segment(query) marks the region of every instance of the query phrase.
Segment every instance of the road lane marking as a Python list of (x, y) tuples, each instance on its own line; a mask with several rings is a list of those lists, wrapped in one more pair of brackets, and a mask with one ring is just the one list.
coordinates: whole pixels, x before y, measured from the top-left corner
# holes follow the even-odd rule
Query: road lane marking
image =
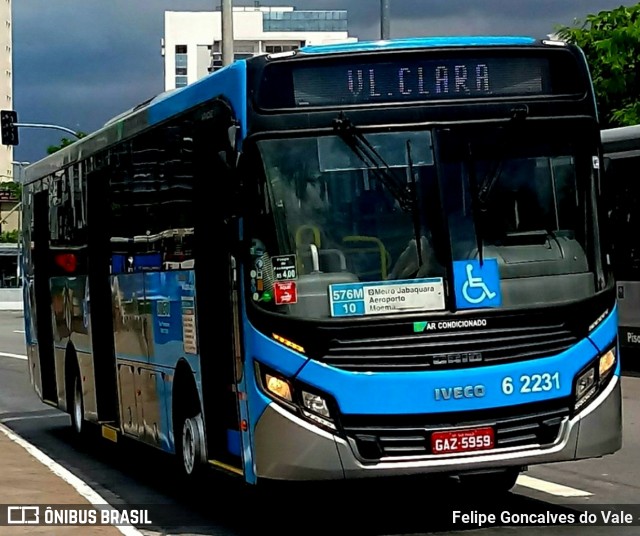
[(52, 418), (69, 417), (69, 415), (65, 413), (57, 414), (59, 413), (50, 412), (52, 413), (40, 415), (30, 415), (10, 417), (2, 419), (0, 419), (0, 423), (5, 423), (14, 421), (35, 419)]
[[(59, 464), (38, 448), (21, 437), (6, 426), (0, 423), (0, 431), (6, 435), (9, 439), (26, 450), (33, 457), (48, 468), (53, 473), (74, 488), (79, 494), (90, 502), (94, 506), (101, 508), (107, 507), (112, 509), (116, 509), (110, 504), (99, 494), (86, 483), (68, 470)], [(125, 536), (143, 536), (143, 533), (133, 526), (113, 526), (117, 529)]]
[(14, 333), (20, 333), (24, 334), (25, 332), (25, 330), (13, 330)]
[(564, 497), (583, 497), (592, 496), (593, 494), (589, 492), (573, 488), (559, 484), (523, 475), (520, 475), (517, 481), (517, 485), (525, 487), (553, 495)]
[(25, 355), (16, 354), (3, 352), (0, 352), (0, 357), (5, 357), (12, 358), (16, 359), (27, 360), (27, 356)]

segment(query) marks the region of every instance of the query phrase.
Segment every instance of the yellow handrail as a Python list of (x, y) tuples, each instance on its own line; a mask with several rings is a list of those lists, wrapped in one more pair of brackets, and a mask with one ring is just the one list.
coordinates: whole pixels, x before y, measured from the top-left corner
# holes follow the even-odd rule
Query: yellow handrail
[[(347, 236), (343, 238), (343, 243), (367, 242), (375, 244), (380, 256), (380, 271), (382, 279), (386, 281), (388, 274), (388, 270), (390, 266), (390, 256), (383, 243), (380, 239), (376, 237), (357, 235)], [(364, 248), (359, 251), (365, 252), (372, 251), (368, 248)]]
[(306, 224), (301, 226), (297, 228), (295, 239), (296, 247), (299, 247), (302, 243), (302, 239), (303, 233), (307, 231), (311, 231), (313, 235), (313, 240), (315, 245), (319, 248), (321, 247), (321, 235), (319, 227), (310, 224)]

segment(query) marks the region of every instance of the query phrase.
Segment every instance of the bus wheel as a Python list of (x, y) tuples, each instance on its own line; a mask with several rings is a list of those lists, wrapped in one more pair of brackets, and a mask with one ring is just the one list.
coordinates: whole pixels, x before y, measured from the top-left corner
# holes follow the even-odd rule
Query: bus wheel
[(199, 476), (206, 462), (204, 426), (202, 415), (201, 413), (192, 417), (184, 417), (182, 420), (178, 454), (181, 459), (181, 463), (183, 471), (188, 477), (194, 477)]
[(502, 494), (506, 494), (514, 487), (521, 472), (521, 468), (510, 468), (505, 470), (493, 472), (473, 474), (461, 475), (459, 477), (460, 482), (466, 493), (479, 497), (486, 497), (485, 493)]
[(84, 411), (84, 406), (81, 380), (79, 374), (77, 373), (73, 375), (72, 384), (70, 416), (72, 425), (74, 431), (78, 436), (82, 436), (85, 432)]

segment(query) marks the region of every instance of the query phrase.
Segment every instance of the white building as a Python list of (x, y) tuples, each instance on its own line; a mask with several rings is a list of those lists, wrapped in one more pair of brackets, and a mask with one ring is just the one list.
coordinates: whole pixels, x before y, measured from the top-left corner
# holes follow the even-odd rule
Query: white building
[[(13, 110), (12, 31), (12, 5), (11, 0), (0, 1), (0, 110)], [(0, 232), (15, 231), (19, 228), (19, 211), (18, 200), (12, 191), (1, 183), (13, 182), (14, 175), (13, 152), (13, 146), (0, 145)], [(0, 262), (0, 287), (3, 287), (3, 263)]]
[[(13, 110), (13, 105), (12, 99), (13, 91), (12, 50), (12, 4), (11, 0), (2, 0), (0, 4), (0, 109), (5, 110)], [(13, 181), (13, 146), (8, 146), (0, 145), (0, 182)]]
[[(347, 12), (343, 10), (327, 10), (299, 11), (291, 7), (233, 7), (234, 52), (235, 60), (259, 54), (288, 51), (307, 45), (314, 45), (353, 41), (358, 39), (348, 37)], [(162, 42), (165, 70), (165, 91), (188, 85), (222, 66), (221, 49), (221, 12), (185, 12), (167, 11), (165, 15), (165, 36)]]

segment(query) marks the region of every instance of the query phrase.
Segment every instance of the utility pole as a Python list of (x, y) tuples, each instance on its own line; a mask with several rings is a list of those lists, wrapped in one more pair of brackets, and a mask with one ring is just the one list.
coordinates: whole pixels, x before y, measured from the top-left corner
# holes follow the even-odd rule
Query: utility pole
[(222, 45), (221, 49), (222, 53), (222, 62), (223, 66), (233, 63), (234, 59), (233, 23), (233, 11), (232, 0), (222, 0), (221, 7), (221, 19)]
[[(12, 165), (14, 166), (14, 171), (13, 176), (14, 182), (22, 183), (24, 180), (25, 171), (25, 167), (31, 164), (31, 162), (23, 161), (12, 161)], [(16, 179), (16, 172), (15, 174), (16, 166), (19, 171)]]
[(73, 135), (79, 140), (81, 136), (76, 132), (69, 128), (54, 124), (28, 123), (19, 123), (18, 120), (17, 113), (13, 110), (0, 110), (0, 121), (1, 143), (3, 145), (17, 146), (19, 142), (18, 127), (33, 128), (40, 128), (61, 130)]
[(42, 128), (49, 129), (53, 129), (63, 131), (71, 134), (78, 139), (81, 139), (77, 132), (69, 128), (53, 124), (26, 123), (15, 123), (16, 128), (17, 127)]
[(386, 40), (390, 39), (390, 0), (381, 0), (381, 16), (380, 20), (381, 26), (381, 39)]

